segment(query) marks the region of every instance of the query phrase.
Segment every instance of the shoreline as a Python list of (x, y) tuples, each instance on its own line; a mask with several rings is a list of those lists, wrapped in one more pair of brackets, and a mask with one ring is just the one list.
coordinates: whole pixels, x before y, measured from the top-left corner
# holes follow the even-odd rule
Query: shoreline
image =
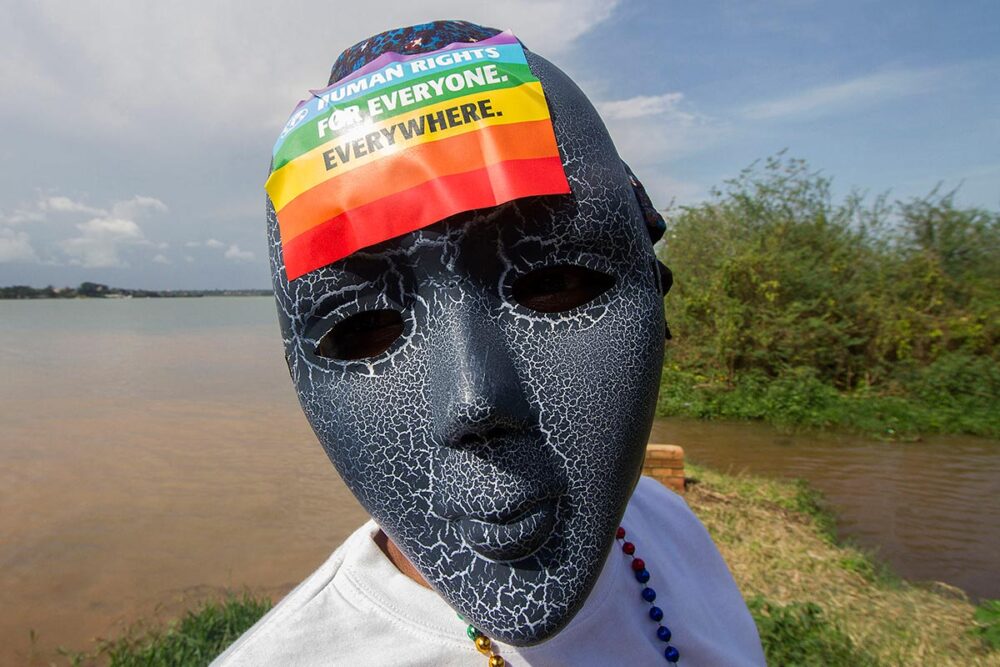
[[(743, 474), (725, 474), (697, 464), (688, 464), (687, 502), (708, 529), (730, 568), (756, 621), (770, 664), (796, 664), (804, 659), (824, 665), (911, 664), (927, 661), (944, 665), (994, 665), (1000, 662), (1000, 646), (990, 647), (974, 617), (977, 609), (959, 589), (935, 582), (909, 582), (897, 576), (868, 553), (856, 547), (836, 542), (833, 530), (835, 519), (818, 493), (802, 482), (781, 481)], [(123, 635), (80, 652), (65, 652), (71, 664), (145, 665), (151, 655), (171, 657), (196, 645), (206, 664), (270, 608), (272, 597), (253, 593), (264, 588), (251, 586), (222, 598), (202, 602), (174, 621), (153, 625), (139, 618)]]

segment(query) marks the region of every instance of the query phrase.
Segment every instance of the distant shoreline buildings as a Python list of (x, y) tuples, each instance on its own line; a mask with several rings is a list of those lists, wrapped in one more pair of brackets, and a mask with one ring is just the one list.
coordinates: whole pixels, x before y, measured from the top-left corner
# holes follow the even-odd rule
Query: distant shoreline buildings
[(272, 296), (271, 290), (253, 289), (187, 290), (146, 290), (112, 287), (102, 284), (90, 282), (83, 282), (77, 287), (57, 287), (49, 286), (42, 288), (20, 285), (0, 287), (0, 299), (61, 299), (84, 298), (163, 298), (221, 296)]

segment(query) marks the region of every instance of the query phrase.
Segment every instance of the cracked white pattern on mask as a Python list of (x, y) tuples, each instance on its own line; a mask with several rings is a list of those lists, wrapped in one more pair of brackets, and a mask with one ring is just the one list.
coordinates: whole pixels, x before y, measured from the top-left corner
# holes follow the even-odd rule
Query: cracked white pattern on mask
[[(662, 304), (651, 243), (628, 178), (601, 120), (576, 85), (545, 60), (529, 52), (528, 62), (545, 89), (573, 196), (531, 197), (492, 209), (466, 213), (362, 251), (289, 283), (286, 278), (274, 210), (267, 202), (272, 275), (289, 369), (304, 411), (324, 449), (356, 497), (429, 582), (457, 610), (490, 637), (515, 645), (537, 644), (564, 627), (581, 606), (597, 578), (641, 466), (656, 399), (664, 336)], [(537, 313), (513, 301), (510, 283), (532, 269), (559, 264), (575, 264), (611, 275), (615, 285), (589, 303), (562, 313)], [(359, 363), (317, 357), (315, 345), (333, 323), (358, 312), (379, 308), (399, 310), (405, 333), (383, 353)], [(485, 558), (483, 543), (500, 553), (520, 553), (514, 561)], [(518, 521), (540, 505), (550, 510)], [(465, 539), (474, 534), (478, 552)]]

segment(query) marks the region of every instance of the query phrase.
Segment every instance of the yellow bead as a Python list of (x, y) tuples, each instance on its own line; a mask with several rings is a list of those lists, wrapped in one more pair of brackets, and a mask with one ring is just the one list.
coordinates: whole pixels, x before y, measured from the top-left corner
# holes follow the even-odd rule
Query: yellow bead
[(476, 647), (481, 653), (486, 654), (490, 652), (491, 646), (491, 640), (484, 635), (480, 635), (474, 640)]
[(492, 655), (490, 658), (488, 663), (489, 667), (504, 667), (505, 661), (501, 656), (497, 655)]

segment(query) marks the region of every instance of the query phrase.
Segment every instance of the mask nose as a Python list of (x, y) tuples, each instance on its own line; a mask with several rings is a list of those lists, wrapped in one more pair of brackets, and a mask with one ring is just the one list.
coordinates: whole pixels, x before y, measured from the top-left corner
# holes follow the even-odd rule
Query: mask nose
[(456, 449), (475, 449), (507, 437), (525, 434), (533, 428), (534, 421), (528, 401), (509, 346), (494, 316), (469, 306), (455, 312), (440, 332), (439, 349), (444, 357), (436, 360), (431, 391), (435, 410), (439, 442)]
[[(438, 446), (432, 460), (431, 493), (432, 512), (451, 521), (471, 517), (480, 521), (506, 523), (546, 501), (561, 496), (565, 487), (558, 462), (553, 457), (539, 423), (523, 373), (505, 333), (504, 324), (489, 307), (489, 298), (476, 299), (470, 291), (449, 301), (448, 309), (432, 332), (436, 353), (430, 355), (429, 396), (434, 423), (434, 436)], [(482, 535), (469, 534), (464, 539), (486, 540)], [(482, 547), (497, 557), (491, 547)]]

